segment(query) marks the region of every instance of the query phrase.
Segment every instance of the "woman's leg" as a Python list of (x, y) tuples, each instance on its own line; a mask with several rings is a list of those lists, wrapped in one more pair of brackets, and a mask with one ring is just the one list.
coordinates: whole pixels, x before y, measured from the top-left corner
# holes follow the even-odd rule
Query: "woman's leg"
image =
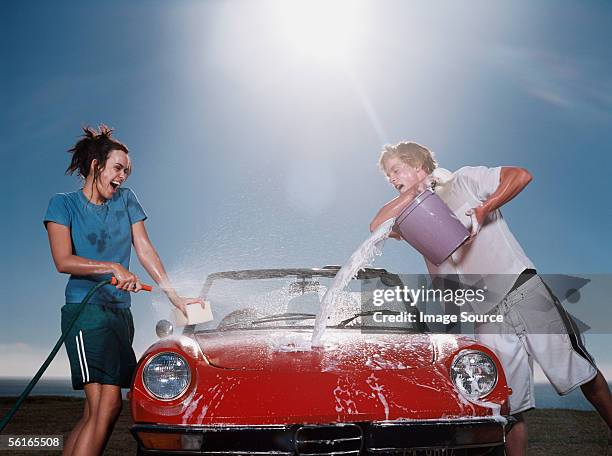
[(77, 439), (82, 428), (89, 417), (90, 414), (89, 409), (89, 405), (86, 397), (84, 404), (83, 416), (81, 418), (75, 425), (65, 442), (63, 447), (62, 456), (72, 456), (74, 445)]
[(74, 445), (72, 456), (90, 456), (101, 455), (112, 432), (117, 419), (121, 411), (122, 403), (120, 387), (115, 385), (104, 385), (97, 383), (90, 383), (85, 385), (85, 390), (89, 406), (89, 417), (85, 422)]
[(84, 385), (84, 388), (86, 396), (86, 401), (88, 405), (88, 417), (84, 422), (78, 435), (73, 445), (72, 452), (72, 456), (74, 456), (87, 453), (88, 447), (95, 424), (95, 415), (100, 397), (101, 387), (100, 383), (89, 383)]
[(113, 431), (115, 425), (121, 413), (122, 407), (123, 405), (120, 386), (115, 385), (102, 385), (102, 393), (98, 409), (97, 420), (96, 418), (97, 428), (97, 438), (103, 441), (102, 451), (104, 449)]

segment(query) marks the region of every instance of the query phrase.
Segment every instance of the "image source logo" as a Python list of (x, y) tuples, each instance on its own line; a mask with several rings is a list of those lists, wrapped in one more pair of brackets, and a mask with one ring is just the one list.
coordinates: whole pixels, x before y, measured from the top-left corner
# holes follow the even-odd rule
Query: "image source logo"
[(362, 329), (369, 332), (378, 330), (387, 331), (391, 329), (462, 334), (474, 334), (474, 325), (479, 324), (479, 332), (498, 332), (495, 328), (485, 324), (503, 324), (506, 319), (512, 319), (513, 311), (520, 309), (523, 315), (534, 313), (534, 321), (540, 317), (556, 319), (561, 315), (566, 324), (546, 325), (526, 324), (526, 331), (533, 333), (565, 333), (568, 321), (581, 332), (612, 333), (612, 311), (606, 302), (612, 291), (612, 274), (564, 275), (559, 274), (530, 276), (519, 282), (515, 275), (452, 275), (431, 277), (423, 274), (400, 274), (364, 282), (361, 291)]

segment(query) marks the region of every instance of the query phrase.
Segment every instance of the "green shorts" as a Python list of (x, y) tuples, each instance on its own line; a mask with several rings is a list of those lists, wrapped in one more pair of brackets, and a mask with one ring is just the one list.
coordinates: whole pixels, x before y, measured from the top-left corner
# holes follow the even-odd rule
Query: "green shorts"
[[(73, 390), (84, 390), (84, 384), (91, 383), (118, 385), (125, 389), (130, 387), (137, 362), (132, 346), (134, 335), (134, 326), (130, 309), (121, 309), (95, 304), (86, 304), (83, 310), (65, 340), (65, 345), (70, 363)], [(66, 303), (61, 310), (61, 322), (62, 332), (65, 332), (81, 303)]]

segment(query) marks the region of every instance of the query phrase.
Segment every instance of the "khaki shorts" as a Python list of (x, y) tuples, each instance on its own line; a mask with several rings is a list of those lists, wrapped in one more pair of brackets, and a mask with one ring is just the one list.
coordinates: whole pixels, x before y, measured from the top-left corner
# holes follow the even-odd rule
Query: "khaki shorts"
[(581, 385), (593, 379), (597, 373), (595, 362), (584, 346), (584, 340), (575, 323), (559, 301), (539, 276), (535, 275), (532, 278), (507, 295), (492, 312), (503, 316), (503, 323), (485, 323), (475, 326), (475, 334), (478, 340), (492, 348), (500, 360), (505, 372), (508, 384), (512, 391), (510, 398), (510, 408), (512, 415), (535, 407), (533, 361), (537, 362), (559, 395), (564, 395)]

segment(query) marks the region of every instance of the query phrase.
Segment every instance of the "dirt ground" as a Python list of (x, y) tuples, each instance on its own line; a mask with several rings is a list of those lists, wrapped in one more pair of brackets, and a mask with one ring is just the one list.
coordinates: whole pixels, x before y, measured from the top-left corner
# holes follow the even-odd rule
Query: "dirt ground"
[[(601, 456), (606, 454), (607, 436), (607, 428), (601, 419), (593, 412), (566, 410), (541, 409), (527, 413), (530, 435), (529, 456), (561, 456), (566, 455)], [(33, 397), (27, 399), (3, 433), (7, 435), (40, 435), (63, 434), (65, 438), (74, 424), (80, 417), (83, 406), (83, 400), (78, 398), (62, 397)], [(135, 455), (136, 444), (129, 431), (131, 424), (128, 401), (125, 401), (123, 411), (104, 455), (115, 456)], [(57, 455), (61, 452), (23, 451), (0, 451), (0, 454), (15, 456), (20, 455), (29, 456), (45, 454)], [(4, 415), (15, 402), (15, 398), (0, 398), (0, 417)]]

